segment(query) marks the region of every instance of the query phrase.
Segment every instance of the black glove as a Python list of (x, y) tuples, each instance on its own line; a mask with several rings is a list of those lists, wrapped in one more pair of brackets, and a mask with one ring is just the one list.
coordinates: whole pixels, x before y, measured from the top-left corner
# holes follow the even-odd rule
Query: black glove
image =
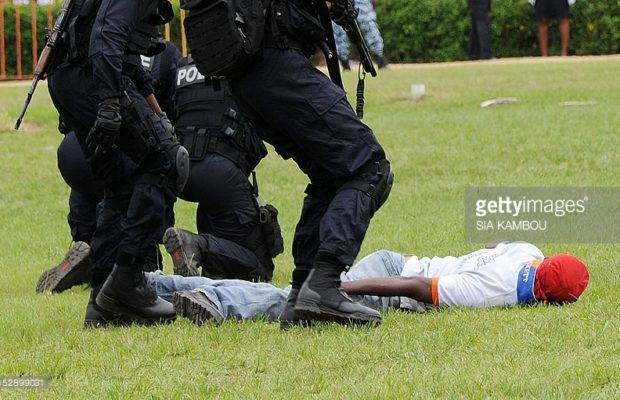
[(330, 16), (333, 21), (339, 25), (341, 25), (352, 22), (357, 18), (358, 14), (358, 10), (354, 6), (354, 0), (333, 0), (330, 11)]
[(120, 134), (121, 124), (121, 117), (120, 104), (113, 102), (103, 102), (99, 104), (97, 118), (86, 139), (87, 148), (91, 151), (97, 153), (104, 153), (111, 149), (118, 140)]

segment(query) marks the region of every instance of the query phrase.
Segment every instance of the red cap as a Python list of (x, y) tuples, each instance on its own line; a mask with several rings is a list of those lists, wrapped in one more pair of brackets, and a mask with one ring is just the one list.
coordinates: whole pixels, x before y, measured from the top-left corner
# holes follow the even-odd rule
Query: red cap
[(583, 262), (574, 256), (566, 254), (559, 254), (551, 257), (545, 258), (536, 270), (536, 274), (534, 286), (534, 294), (537, 299), (545, 301), (563, 303), (568, 303), (576, 301), (586, 288), (589, 281), (589, 273), (587, 268)]

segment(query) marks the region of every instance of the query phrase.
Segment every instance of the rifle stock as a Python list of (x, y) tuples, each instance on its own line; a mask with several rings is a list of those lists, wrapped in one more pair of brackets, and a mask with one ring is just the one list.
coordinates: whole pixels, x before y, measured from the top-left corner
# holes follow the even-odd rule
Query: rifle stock
[(18, 130), (22, 122), (28, 107), (33, 96), (39, 81), (44, 78), (47, 72), (53, 53), (57, 41), (61, 36), (65, 28), (67, 21), (67, 16), (74, 3), (74, 0), (65, 0), (59, 12), (51, 33), (40, 55), (34, 71), (32, 83), (21, 111), (15, 123), (14, 129)]

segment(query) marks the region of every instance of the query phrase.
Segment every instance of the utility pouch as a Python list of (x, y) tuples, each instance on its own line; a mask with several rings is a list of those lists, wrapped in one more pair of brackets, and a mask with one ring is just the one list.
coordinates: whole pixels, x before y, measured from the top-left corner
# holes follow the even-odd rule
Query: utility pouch
[(246, 154), (247, 162), (251, 170), (255, 169), (256, 167), (263, 158), (267, 156), (268, 152), (266, 147), (264, 143), (260, 138), (253, 128), (252, 124), (247, 121), (243, 123), (244, 134)]
[(199, 161), (205, 159), (209, 137), (208, 129), (189, 126), (188, 127), (176, 128), (176, 133), (180, 142), (187, 150), (189, 154), (189, 159), (192, 161)]
[(288, 1), (290, 11), (289, 15), (292, 33), (302, 42), (305, 42), (315, 44), (325, 40), (325, 31), (319, 20), (311, 15), (308, 11), (297, 5), (295, 1)]
[(284, 244), (280, 225), (277, 218), (278, 214), (278, 210), (272, 205), (268, 204), (259, 206), (259, 218), (269, 255), (273, 258), (284, 252)]
[(188, 14), (184, 21), (186, 35), (191, 54), (199, 71), (206, 76), (221, 76), (234, 77), (242, 73), (252, 62), (261, 51), (265, 23), (264, 8), (262, 0), (184, 0), (181, 5), (183, 9), (188, 10)]
[(160, 118), (154, 113), (144, 113), (125, 92), (120, 99), (122, 122), (121, 134), (119, 142), (119, 146), (136, 164), (140, 164), (150, 153), (159, 149), (162, 140), (170, 139), (173, 137), (172, 132), (167, 131), (161, 127), (157, 128), (156, 124), (161, 124)]

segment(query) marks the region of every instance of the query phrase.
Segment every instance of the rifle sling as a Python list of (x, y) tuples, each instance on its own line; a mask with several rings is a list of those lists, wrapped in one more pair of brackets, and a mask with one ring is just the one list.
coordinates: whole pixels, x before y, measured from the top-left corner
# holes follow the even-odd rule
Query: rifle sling
[(333, 56), (330, 60), (326, 55), (326, 62), (329, 74), (332, 81), (339, 86), (344, 89), (339, 66), (336, 46), (331, 21), (326, 3), (320, 0), (316, 2), (321, 23), (325, 30), (326, 38), (326, 42), (333, 55)]

